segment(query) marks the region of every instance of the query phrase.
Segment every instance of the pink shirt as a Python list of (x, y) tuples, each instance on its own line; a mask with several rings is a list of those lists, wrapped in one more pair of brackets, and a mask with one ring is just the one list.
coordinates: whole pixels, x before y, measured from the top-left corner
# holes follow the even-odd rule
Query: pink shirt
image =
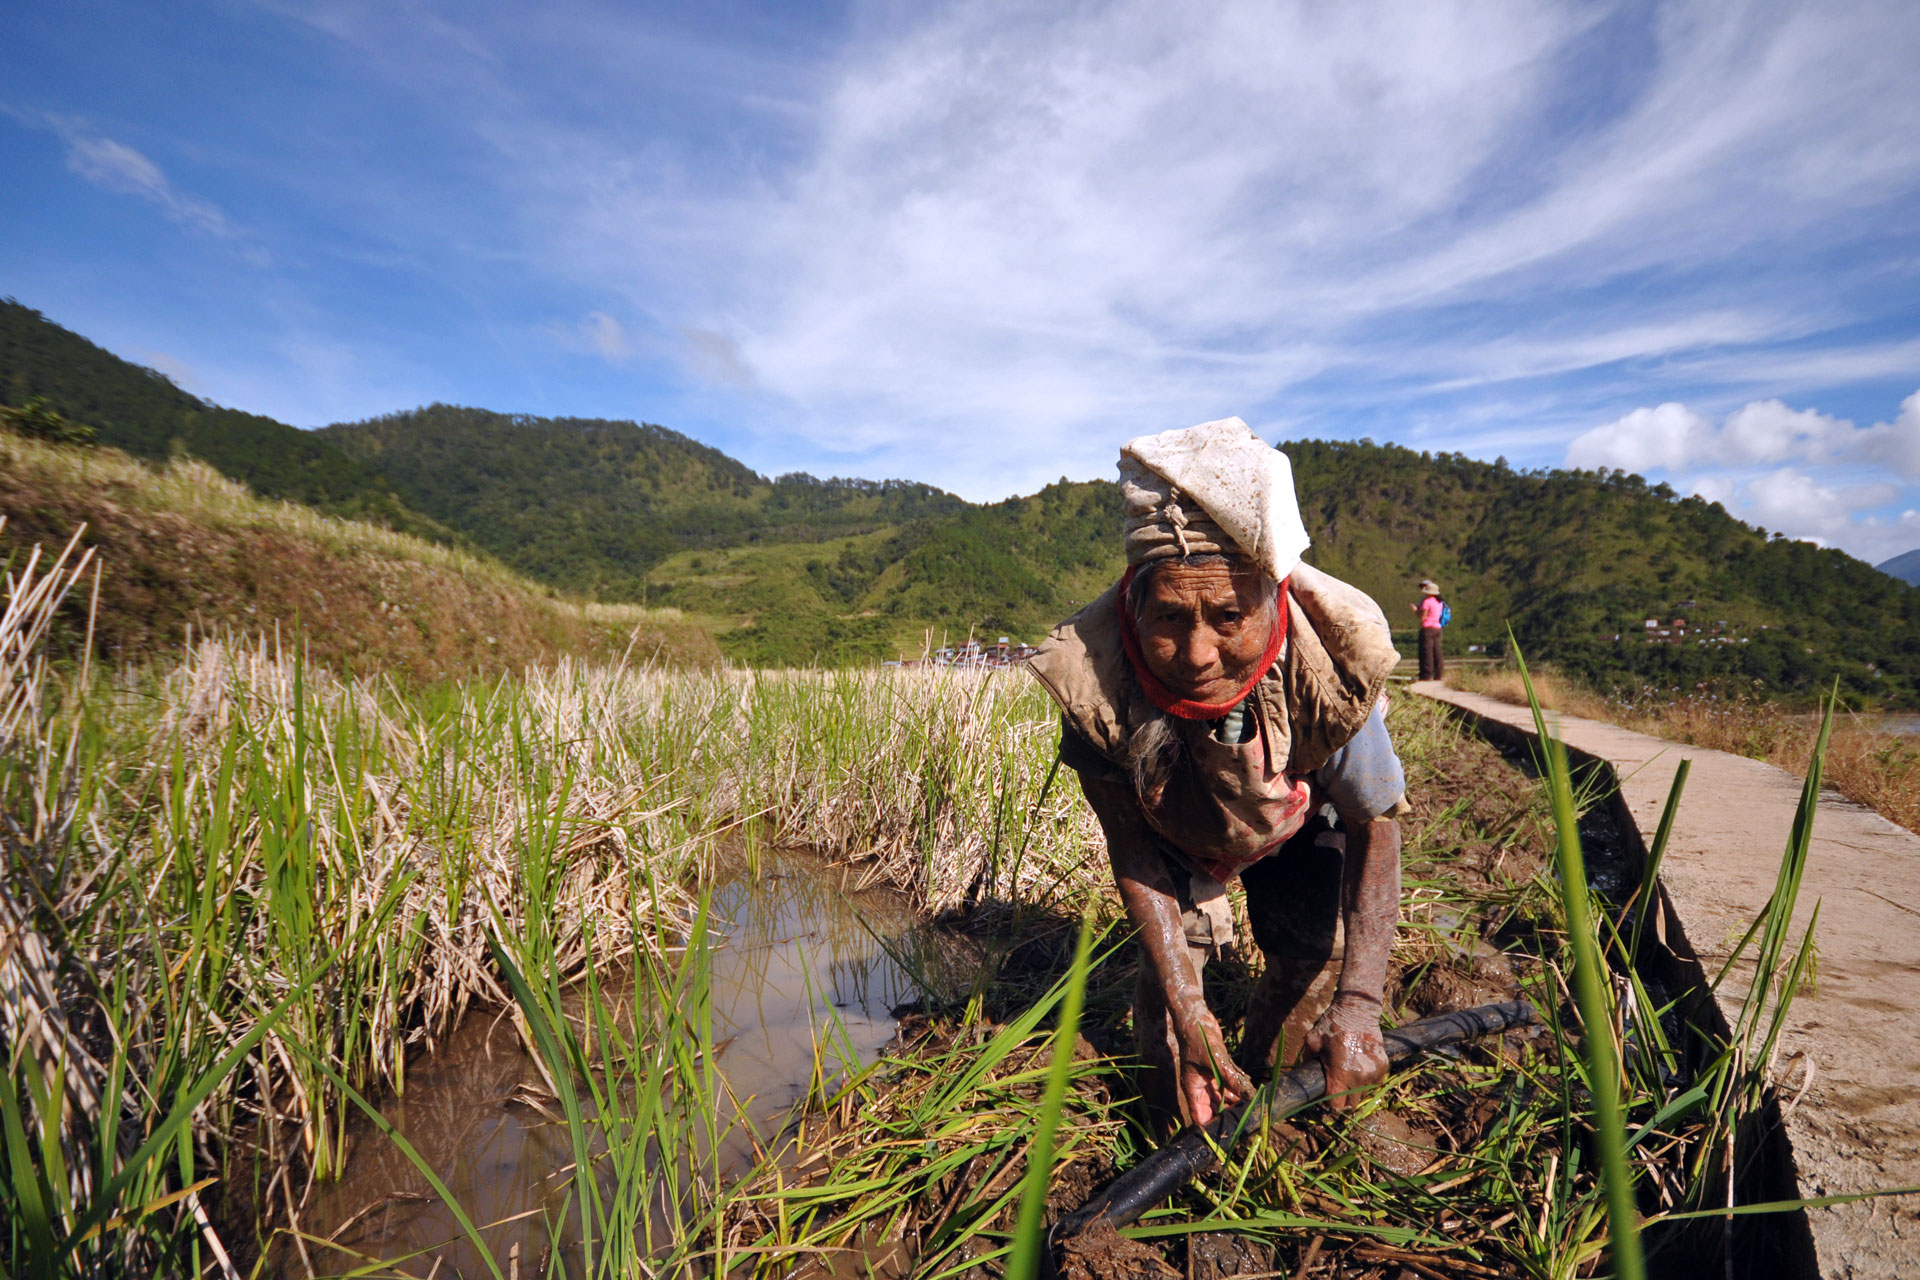
[(1436, 596), (1426, 596), (1419, 602), (1418, 611), (1420, 625), (1424, 628), (1439, 628), (1441, 624), (1442, 601)]

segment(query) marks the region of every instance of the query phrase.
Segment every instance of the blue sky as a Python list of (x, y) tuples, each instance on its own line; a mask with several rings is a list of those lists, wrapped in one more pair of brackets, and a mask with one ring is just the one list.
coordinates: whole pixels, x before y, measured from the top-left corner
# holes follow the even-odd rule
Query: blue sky
[(1368, 437), (1528, 465), (1621, 465), (1712, 496), (1745, 518), (1878, 560), (1920, 544), (1920, 28), (1910, 4), (1300, 4), (635, 5), (373, 2), (12, 0), (0, 14), (0, 290), (204, 396), (311, 427), (441, 400), (514, 411), (637, 418), (672, 425), (763, 470), (915, 477), (981, 500), (1111, 471), (1118, 441), (1130, 435), (1237, 413), (1268, 436)]

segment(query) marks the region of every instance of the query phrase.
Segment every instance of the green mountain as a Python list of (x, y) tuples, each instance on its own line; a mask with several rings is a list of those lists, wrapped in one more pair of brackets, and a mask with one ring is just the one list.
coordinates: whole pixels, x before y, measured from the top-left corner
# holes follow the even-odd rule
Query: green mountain
[[(868, 662), (974, 636), (1032, 639), (1110, 584), (1121, 570), (1118, 488), (1106, 481), (1060, 482), (1029, 496), (976, 506), (924, 483), (762, 476), (721, 452), (663, 427), (624, 421), (545, 419), (439, 405), (312, 433), (201, 401), (14, 303), (0, 303), (0, 401), (13, 406), (39, 396), (65, 417), (97, 427), (100, 440), (152, 461), (190, 453), (259, 491), (471, 546), (556, 589), (679, 608), (715, 631), (729, 657), (756, 664)], [(1717, 682), (1748, 690), (1805, 694), (1837, 680), (1861, 698), (1920, 705), (1920, 591), (1853, 558), (1743, 525), (1717, 506), (1623, 473), (1532, 471), (1363, 442), (1287, 442), (1313, 547), (1307, 559), (1371, 592), (1411, 645), (1413, 583), (1434, 576), (1455, 611), (1448, 647), (1504, 644), (1509, 626), (1528, 652), (1607, 686)]]
[[(530, 574), (569, 588), (678, 607), (714, 626), (731, 657), (756, 664), (863, 661), (906, 654), (969, 636), (1034, 638), (1111, 583), (1121, 570), (1118, 489), (1109, 482), (1058, 482), (1031, 496), (975, 506), (924, 485), (759, 476), (718, 452), (662, 427), (587, 420), (548, 420), (437, 406), (323, 433), (355, 458), (380, 471), (407, 502)], [(1456, 615), (1449, 646), (1504, 645), (1509, 624), (1526, 649), (1604, 685), (1732, 680), (1767, 690), (1804, 692), (1837, 678), (1863, 697), (1908, 702), (1920, 694), (1920, 594), (1853, 558), (1746, 527), (1717, 506), (1622, 473), (1534, 471), (1368, 443), (1287, 442), (1317, 564), (1374, 594), (1411, 647), (1413, 584), (1424, 575), (1438, 578)]]
[(1425, 575), (1437, 579), (1455, 614), (1449, 648), (1476, 641), (1499, 645), (1509, 624), (1524, 649), (1605, 687), (1729, 682), (1746, 691), (1809, 693), (1837, 679), (1856, 696), (1911, 705), (1920, 700), (1920, 592), (1849, 556), (1744, 525), (1716, 505), (1623, 472), (1516, 471), (1450, 454), (1428, 455), (1393, 446), (1306, 441), (1287, 444), (1313, 546), (1309, 560), (1367, 590), (1385, 605), (1396, 627), (1411, 624), (1412, 584)]
[(903, 481), (821, 480), (801, 473), (768, 480), (719, 451), (663, 427), (623, 421), (536, 418), (438, 404), (361, 423), (336, 425), (316, 433), (325, 443), (382, 476), (413, 508), (447, 524), (514, 567), (560, 586), (623, 601), (647, 597), (646, 572), (677, 551), (761, 542), (816, 543), (959, 513), (967, 504), (931, 486)]
[(1877, 566), (1880, 571), (1899, 579), (1912, 586), (1920, 586), (1920, 547), (1885, 561)]
[(810, 543), (750, 543), (675, 554), (648, 572), (649, 599), (707, 619), (732, 657), (757, 664), (869, 660), (907, 656), (973, 636), (1037, 639), (1062, 617), (1103, 591), (1124, 567), (1118, 551), (1119, 501), (1117, 487), (1103, 482), (1072, 483), (1062, 480), (1036, 494), (859, 534)]
[(0, 405), (18, 407), (37, 397), (65, 418), (94, 427), (97, 442), (155, 463), (180, 453), (197, 458), (262, 495), (299, 502), (336, 515), (373, 520), (393, 528), (445, 542), (450, 531), (418, 516), (396, 497), (381, 476), (316, 435), (266, 417), (211, 404), (185, 392), (157, 371), (123, 360), (12, 299), (0, 298)]

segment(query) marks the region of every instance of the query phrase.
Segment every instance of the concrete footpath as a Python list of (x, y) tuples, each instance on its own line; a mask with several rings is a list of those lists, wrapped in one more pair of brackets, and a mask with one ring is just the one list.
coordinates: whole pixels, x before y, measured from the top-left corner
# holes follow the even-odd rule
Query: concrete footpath
[[(1787, 1127), (1802, 1198), (1920, 1184), (1920, 881), (1920, 837), (1830, 791), (1820, 801), (1796, 916), (1795, 942), (1817, 902), (1817, 987), (1795, 999), (1779, 1059), (1788, 1101)], [(1689, 945), (1711, 977), (1772, 893), (1803, 780), (1774, 767), (1730, 754), (1677, 744), (1599, 722), (1549, 713), (1549, 723), (1572, 751), (1612, 763), (1620, 779), (1625, 808), (1650, 846), (1679, 761), (1693, 760), (1661, 878)], [(1920, 1196), (1904, 1196), (1807, 1212), (1822, 1277), (1920, 1277)], [(1446, 703), (1495, 733), (1534, 733), (1528, 709), (1421, 681), (1411, 691)], [(1750, 975), (1736, 973), (1719, 992), (1722, 1012), (1731, 1021)]]

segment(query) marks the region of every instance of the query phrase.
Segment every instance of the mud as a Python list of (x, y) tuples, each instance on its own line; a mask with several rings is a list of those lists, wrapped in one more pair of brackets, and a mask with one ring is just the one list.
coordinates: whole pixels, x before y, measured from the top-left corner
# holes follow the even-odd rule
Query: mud
[(1101, 1223), (1067, 1243), (1061, 1251), (1059, 1266), (1063, 1280), (1180, 1280), (1181, 1274), (1165, 1261), (1159, 1251), (1145, 1244), (1121, 1236), (1110, 1224)]

